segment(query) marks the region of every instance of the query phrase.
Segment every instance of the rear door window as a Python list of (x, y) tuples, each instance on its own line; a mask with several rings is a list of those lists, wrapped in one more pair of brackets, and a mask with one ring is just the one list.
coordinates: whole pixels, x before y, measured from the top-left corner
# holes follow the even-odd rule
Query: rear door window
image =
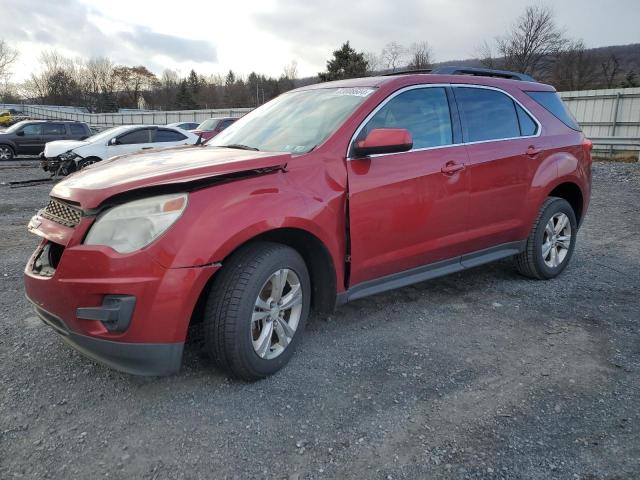
[(143, 128), (127, 133), (123, 135), (118, 138), (118, 143), (123, 145), (134, 144), (139, 144), (150, 143), (150, 132), (148, 128)]
[(570, 112), (565, 104), (557, 93), (553, 91), (531, 91), (526, 93), (539, 104), (570, 128), (574, 130), (581, 131), (580, 127)]
[(462, 118), (463, 128), (463, 135), (466, 142), (473, 142), (514, 138), (520, 136), (520, 127), (514, 101), (504, 93), (492, 89), (463, 87), (454, 87), (456, 98)]
[(46, 123), (42, 125), (42, 134), (52, 136), (62, 136), (66, 135), (66, 129), (64, 124), (56, 123)]
[(153, 142), (178, 142), (183, 140), (187, 138), (186, 136), (174, 130), (158, 128), (155, 132)]
[(435, 147), (453, 144), (453, 133), (449, 106), (445, 89), (440, 87), (428, 87), (408, 90), (397, 95), (387, 102), (367, 123), (359, 135), (358, 140), (363, 139), (373, 130), (379, 128), (403, 128), (410, 131), (413, 141), (413, 149)]

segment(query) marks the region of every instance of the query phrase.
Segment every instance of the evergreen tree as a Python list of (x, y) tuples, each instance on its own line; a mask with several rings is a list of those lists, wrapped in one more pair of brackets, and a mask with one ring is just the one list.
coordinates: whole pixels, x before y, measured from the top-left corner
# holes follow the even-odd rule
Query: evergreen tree
[(194, 99), (188, 84), (187, 80), (183, 79), (180, 83), (178, 91), (176, 97), (176, 105), (178, 109), (182, 110), (186, 110), (197, 109), (197, 105)]
[(367, 64), (364, 53), (359, 53), (354, 50), (347, 41), (341, 48), (333, 52), (333, 58), (327, 61), (327, 72), (319, 73), (318, 76), (321, 81), (328, 81), (365, 76), (367, 71)]

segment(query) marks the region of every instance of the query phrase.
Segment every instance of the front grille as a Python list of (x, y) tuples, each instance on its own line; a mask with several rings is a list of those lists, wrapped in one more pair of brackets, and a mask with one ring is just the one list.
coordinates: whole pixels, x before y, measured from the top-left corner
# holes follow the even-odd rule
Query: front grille
[(50, 220), (68, 227), (76, 227), (80, 221), (82, 215), (82, 211), (65, 203), (52, 199), (51, 199), (48, 204), (40, 213), (41, 216)]

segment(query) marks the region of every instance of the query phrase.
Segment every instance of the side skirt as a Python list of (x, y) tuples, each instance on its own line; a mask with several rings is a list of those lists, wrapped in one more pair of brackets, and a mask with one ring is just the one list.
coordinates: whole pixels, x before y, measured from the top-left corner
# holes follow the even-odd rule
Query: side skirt
[(337, 300), (337, 305), (341, 305), (350, 301), (435, 278), (478, 266), (521, 253), (525, 248), (526, 240), (511, 242), (486, 249), (407, 270), (380, 278), (363, 282), (338, 295)]

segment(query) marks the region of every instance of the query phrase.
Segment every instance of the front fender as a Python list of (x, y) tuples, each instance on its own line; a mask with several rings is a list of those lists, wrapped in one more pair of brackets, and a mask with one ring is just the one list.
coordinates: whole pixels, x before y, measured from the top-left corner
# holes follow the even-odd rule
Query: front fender
[(283, 228), (295, 228), (307, 231), (319, 239), (326, 247), (338, 267), (342, 262), (340, 258), (344, 251), (344, 233), (340, 234), (341, 223), (335, 214), (327, 219), (327, 211), (337, 211), (327, 208), (327, 202), (310, 201), (303, 193), (288, 184), (285, 173), (279, 172), (212, 186), (190, 193), (188, 206), (180, 220), (166, 233), (160, 241), (150, 247), (150, 252), (160, 264), (168, 268), (183, 268), (210, 264), (223, 261), (230, 253), (249, 240), (268, 231)]

